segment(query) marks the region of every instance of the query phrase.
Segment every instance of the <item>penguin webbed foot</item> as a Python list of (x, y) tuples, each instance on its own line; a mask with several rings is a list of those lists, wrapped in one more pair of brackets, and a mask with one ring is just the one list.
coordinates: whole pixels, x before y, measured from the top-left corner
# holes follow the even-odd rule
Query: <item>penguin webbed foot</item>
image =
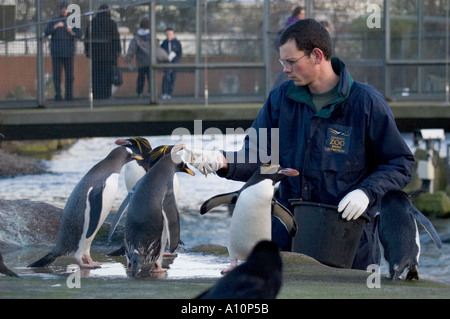
[(96, 269), (101, 268), (101, 263), (95, 262), (91, 264), (81, 263), (76, 263), (79, 265), (80, 269)]
[(235, 268), (238, 266), (238, 260), (236, 259), (232, 259), (231, 263), (229, 267), (221, 271), (221, 274), (224, 275), (230, 272)]
[(76, 259), (76, 262), (80, 268), (81, 269), (96, 269), (101, 268), (101, 263), (99, 262), (94, 262), (91, 257), (87, 258), (86, 259), (87, 263), (83, 262), (83, 260), (81, 259)]
[(160, 264), (156, 263), (155, 263), (150, 270), (150, 273), (163, 273), (167, 272), (167, 269), (163, 268)]
[(419, 275), (418, 271), (417, 266), (412, 266), (408, 268), (408, 272), (406, 276), (406, 281), (409, 281), (414, 279), (419, 280)]

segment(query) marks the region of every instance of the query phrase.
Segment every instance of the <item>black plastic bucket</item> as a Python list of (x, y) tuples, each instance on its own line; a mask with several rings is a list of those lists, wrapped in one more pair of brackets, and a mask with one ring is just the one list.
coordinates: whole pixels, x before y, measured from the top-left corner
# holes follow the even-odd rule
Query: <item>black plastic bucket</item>
[(292, 251), (304, 254), (312, 257), (322, 263), (331, 266), (341, 268), (351, 268), (362, 234), (364, 226), (371, 220), (367, 216), (363, 215), (356, 220), (347, 221), (341, 217), (341, 213), (337, 213), (337, 207), (323, 204), (299, 201), (294, 200), (290, 202), (294, 208), (294, 213), (295, 219), (298, 225), (298, 231), (292, 242)]

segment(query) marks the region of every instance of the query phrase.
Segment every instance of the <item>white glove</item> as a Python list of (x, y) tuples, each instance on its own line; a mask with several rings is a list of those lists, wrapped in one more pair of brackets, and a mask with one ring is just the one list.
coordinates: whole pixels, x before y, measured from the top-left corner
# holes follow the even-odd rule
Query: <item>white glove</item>
[(365, 192), (359, 189), (356, 189), (345, 196), (340, 202), (338, 206), (338, 212), (342, 212), (342, 218), (348, 220), (346, 221), (354, 220), (358, 219), (366, 210), (369, 204), (369, 199)]
[(222, 152), (216, 150), (212, 151), (208, 150), (191, 150), (185, 147), (183, 149), (182, 157), (185, 162), (190, 164), (194, 166), (198, 170), (205, 175), (210, 173), (214, 173), (225, 166), (226, 160)]
[(173, 60), (177, 55), (173, 50), (168, 56), (169, 59), (172, 63)]

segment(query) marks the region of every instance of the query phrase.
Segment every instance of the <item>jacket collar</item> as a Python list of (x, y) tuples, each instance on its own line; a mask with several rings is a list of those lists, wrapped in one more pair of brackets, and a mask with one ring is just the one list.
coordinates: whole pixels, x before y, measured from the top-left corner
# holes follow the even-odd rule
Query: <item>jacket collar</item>
[[(334, 72), (338, 74), (340, 78), (338, 93), (340, 97), (329, 105), (324, 107), (316, 113), (316, 116), (324, 118), (328, 118), (334, 110), (336, 104), (343, 102), (347, 98), (350, 93), (351, 88), (354, 82), (344, 63), (340, 59), (336, 58), (332, 58), (331, 62)], [(315, 109), (310, 92), (308, 86), (296, 86), (292, 80), (288, 87), (287, 94), (288, 97), (297, 101), (308, 104), (311, 108)]]

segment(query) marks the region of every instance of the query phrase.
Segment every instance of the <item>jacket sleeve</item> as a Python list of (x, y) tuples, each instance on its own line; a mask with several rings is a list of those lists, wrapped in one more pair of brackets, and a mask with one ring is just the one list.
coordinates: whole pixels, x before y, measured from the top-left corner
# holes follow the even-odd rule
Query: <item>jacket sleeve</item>
[(377, 204), (383, 195), (388, 191), (393, 189), (402, 190), (411, 180), (411, 175), (414, 165), (414, 157), (404, 139), (397, 128), (394, 117), (389, 107), (382, 96), (376, 95), (372, 102), (370, 119), (369, 120), (368, 133), (370, 140), (372, 151), (372, 165), (374, 165), (374, 172), (364, 179), (358, 187), (364, 190), (371, 200), (372, 205)]
[(134, 37), (133, 37), (129, 44), (129, 45), (126, 56), (125, 57), (125, 61), (126, 63), (130, 63), (134, 57), (136, 52), (137, 46), (136, 38)]
[(49, 22), (45, 30), (44, 31), (45, 36), (48, 36), (53, 34), (55, 30), (54, 29), (55, 22), (54, 21), (50, 21), (52, 22)]
[(82, 35), (82, 30), (79, 28), (73, 28), (74, 34), (75, 34), (74, 37), (80, 39), (81, 39)]
[(114, 54), (115, 57), (117, 57), (121, 55), (122, 47), (121, 48), (120, 36), (117, 25), (114, 21), (113, 24), (113, 28), (112, 43), (112, 47)]
[(245, 136), (243, 146), (239, 151), (233, 152), (223, 152), (228, 164), (228, 169), (216, 172), (219, 176), (238, 181), (247, 181), (251, 176), (255, 170), (259, 168), (261, 164), (266, 163), (271, 159), (272, 152), (271, 148), (272, 142), (272, 129), (277, 127), (279, 109), (273, 106), (279, 105), (279, 103), (273, 103), (274, 98), (277, 94), (272, 92), (255, 119), (247, 135)]
[(182, 50), (182, 46), (180, 41), (179, 40), (175, 40), (177, 41), (177, 46), (175, 52), (177, 54), (174, 60), (175, 61), (171, 61), (174, 63), (178, 63), (182, 60), (181, 59), (183, 53)]
[(84, 52), (87, 57), (90, 57), (90, 27), (88, 27), (85, 32), (84, 39)]

